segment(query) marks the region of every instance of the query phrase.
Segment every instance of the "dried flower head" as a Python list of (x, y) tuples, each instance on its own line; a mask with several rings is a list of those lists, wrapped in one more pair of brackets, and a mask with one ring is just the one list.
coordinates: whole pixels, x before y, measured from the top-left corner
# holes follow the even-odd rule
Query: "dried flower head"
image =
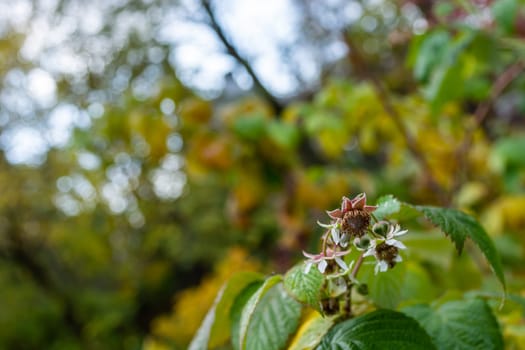
[(330, 211), (327, 212), (330, 217), (335, 220), (339, 227), (341, 237), (348, 236), (352, 238), (362, 237), (366, 232), (370, 224), (370, 213), (374, 211), (377, 207), (375, 206), (366, 205), (366, 194), (362, 193), (351, 199), (343, 197), (341, 208)]

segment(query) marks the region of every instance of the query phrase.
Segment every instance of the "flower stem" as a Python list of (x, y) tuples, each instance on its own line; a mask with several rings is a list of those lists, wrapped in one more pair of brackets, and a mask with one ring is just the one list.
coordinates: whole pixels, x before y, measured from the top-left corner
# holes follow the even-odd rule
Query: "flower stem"
[(328, 236), (330, 231), (326, 231), (324, 235), (321, 237), (323, 237), (322, 242), (322, 252), (326, 257), (327, 246), (327, 242)]
[(344, 311), (346, 315), (346, 316), (351, 318), (353, 317), (352, 306), (352, 289), (355, 283), (355, 278), (364, 260), (364, 253), (362, 253), (359, 257), (349, 277), (350, 278), (349, 283), (348, 290), (345, 294), (345, 307)]
[(358, 272), (364, 260), (364, 253), (362, 253), (359, 257), (351, 273), (351, 278), (354, 279), (355, 279)]

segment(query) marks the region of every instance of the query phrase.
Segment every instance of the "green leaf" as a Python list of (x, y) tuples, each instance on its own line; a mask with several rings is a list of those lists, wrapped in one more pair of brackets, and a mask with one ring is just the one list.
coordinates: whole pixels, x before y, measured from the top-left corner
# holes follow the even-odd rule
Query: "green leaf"
[[(278, 275), (268, 278), (253, 294), (247, 295), (251, 290), (245, 293), (241, 293), (241, 297), (240, 301), (235, 303), (234, 308), (232, 308), (233, 318), (232, 342), (235, 348), (241, 350), (246, 349), (246, 337), (248, 332), (248, 328), (257, 306), (265, 294), (276, 284), (282, 280), (282, 276)], [(247, 301), (243, 302), (245, 298), (248, 297)]]
[(400, 201), (392, 195), (384, 195), (377, 200), (376, 204), (378, 207), (373, 213), (376, 219), (381, 220), (386, 218), (390, 219), (403, 220), (409, 220), (420, 216), (420, 213), (410, 205), (406, 203)]
[(520, 242), (518, 238), (510, 235), (503, 235), (494, 238), (494, 242), (504, 264), (513, 265), (517, 266), (521, 265), (523, 261), (525, 256), (523, 247)]
[(233, 128), (236, 134), (245, 139), (251, 141), (256, 141), (261, 138), (265, 134), (266, 126), (266, 119), (264, 115), (260, 114), (250, 114), (242, 116), (234, 121)]
[(509, 300), (517, 304), (521, 307), (522, 311), (522, 313), (525, 317), (525, 297), (521, 296), (522, 295), (510, 294), (512, 295), (508, 295), (508, 300)]
[(492, 6), (492, 12), (495, 20), (501, 30), (506, 34), (512, 34), (514, 31), (515, 23), (518, 12), (518, 0), (497, 0)]
[(363, 265), (360, 272), (360, 279), (367, 281), (368, 288), (370, 297), (377, 306), (384, 308), (388, 308), (392, 309), (396, 307), (401, 300), (402, 288), (405, 282), (406, 266), (404, 262), (401, 262), (392, 269), (390, 269), (386, 272), (382, 272), (374, 273), (374, 265), (372, 264)]
[(440, 51), (444, 52), (439, 56), (442, 57), (436, 65), (432, 72), (429, 82), (423, 91), (427, 99), (431, 101), (432, 110), (435, 114), (440, 111), (441, 107), (446, 103), (459, 97), (463, 96), (464, 91), (463, 84), (463, 69), (464, 64), (462, 57), (464, 52), (476, 37), (475, 31), (469, 30), (462, 31), (454, 41), (440, 47)]
[(454, 243), (459, 254), (461, 254), (464, 244), (466, 238), (469, 237), (480, 249), (489, 263), (505, 290), (506, 287), (502, 264), (497, 251), (493, 242), (483, 228), (473, 217), (455, 209), (434, 207), (430, 206), (414, 206), (417, 210), (423, 213), (425, 217), (447, 234)]
[(408, 261), (403, 263), (406, 267), (406, 271), (404, 283), (401, 289), (401, 298), (402, 302), (413, 304), (433, 301), (438, 293), (438, 289), (435, 286), (435, 280), (432, 279), (427, 271), (419, 264), (412, 261)]
[(304, 273), (305, 264), (300, 263), (287, 272), (284, 278), (284, 286), (286, 291), (293, 297), (300, 302), (304, 303), (319, 311), (320, 311), (320, 296), (321, 287), (324, 281), (324, 276), (319, 272), (317, 268), (311, 268), (308, 274)]
[(285, 292), (281, 282), (268, 290), (260, 300), (255, 309), (250, 319), (244, 339), (245, 345), (240, 349), (251, 350), (278, 350), (283, 349), (291, 335), (295, 332), (298, 326), (302, 308), (301, 304), (295, 300)]
[(417, 259), (426, 262), (430, 262), (438, 266), (443, 269), (447, 269), (450, 267), (451, 263), (450, 255), (454, 252), (454, 248), (443, 234), (437, 230), (429, 232), (418, 232), (411, 229), (410, 233), (403, 237), (403, 241), (407, 247), (410, 247), (410, 255)]
[[(525, 316), (525, 297), (517, 294), (506, 294), (506, 300), (505, 304), (499, 306), (504, 306), (504, 308), (497, 310), (503, 312), (501, 313), (511, 312), (515, 310), (516, 306), (520, 307), (523, 315)], [(465, 293), (466, 298), (481, 298), (489, 300), (492, 299), (500, 299), (500, 295), (489, 291), (484, 291), (475, 290)]]
[(442, 20), (446, 20), (446, 18), (452, 14), (455, 9), (454, 5), (452, 3), (448, 2), (439, 2), (435, 4), (434, 9), (435, 16)]
[(429, 336), (415, 320), (401, 313), (388, 310), (378, 310), (371, 313), (341, 323), (333, 327), (323, 339), (317, 350), (378, 350), (382, 349), (417, 350), (431, 350), (435, 348)]
[(299, 350), (312, 349), (319, 344), (324, 335), (329, 331), (339, 316), (326, 317), (316, 312), (312, 317), (306, 320), (301, 326), (292, 340), (288, 350)]
[(240, 349), (240, 344), (239, 342), (241, 329), (240, 327), (241, 319), (243, 312), (244, 308), (253, 295), (258, 292), (261, 287), (264, 283), (261, 281), (257, 281), (250, 284), (243, 289), (238, 295), (235, 299), (231, 309), (230, 315), (231, 323), (231, 340), (233, 349), (238, 350)]
[(278, 145), (286, 149), (290, 150), (297, 146), (300, 140), (300, 135), (298, 130), (296, 126), (290, 124), (286, 124), (279, 121), (273, 121), (268, 125), (267, 132), (269, 137)]
[(525, 166), (525, 157), (523, 157), (523, 149), (525, 149), (525, 134), (520, 133), (513, 136), (502, 138), (496, 142), (491, 151), (488, 162), (490, 168), (503, 176), (503, 183), (505, 188), (505, 192), (512, 193), (518, 193), (522, 191), (523, 185), (522, 173)]
[(212, 306), (189, 346), (188, 350), (204, 350), (218, 346), (226, 342), (230, 336), (230, 310), (236, 297), (245, 287), (254, 282), (261, 279), (261, 275), (253, 272), (241, 272), (233, 276), (219, 291)]
[(438, 66), (434, 72), (430, 81), (423, 91), (426, 98), (431, 102), (431, 106), (434, 113), (439, 112), (442, 106), (446, 103), (461, 96), (463, 91), (461, 69), (461, 65), (457, 61), (446, 66), (445, 64)]
[(400, 211), (401, 209), (401, 202), (396, 198), (392, 195), (386, 195), (379, 198), (376, 203), (377, 209), (372, 213), (379, 221), (391, 215)]
[(446, 303), (435, 309), (427, 305), (417, 305), (404, 308), (403, 312), (417, 320), (429, 334), (438, 350), (469, 349), (492, 350), (503, 349), (503, 342), (498, 323), (487, 304), (478, 298), (473, 300), (452, 301)]
[(446, 30), (435, 30), (427, 35), (420, 44), (418, 52), (415, 61), (414, 68), (414, 75), (417, 80), (422, 81), (427, 81), (433, 69), (437, 65), (443, 60), (443, 56), (445, 52), (443, 48), (447, 46), (451, 40), (450, 35)]
[(525, 157), (523, 157), (523, 149), (525, 149), (525, 135), (522, 134), (504, 138), (498, 141), (494, 146), (489, 157), (489, 166), (495, 171), (499, 173), (504, 173), (510, 169), (517, 169), (525, 167)]

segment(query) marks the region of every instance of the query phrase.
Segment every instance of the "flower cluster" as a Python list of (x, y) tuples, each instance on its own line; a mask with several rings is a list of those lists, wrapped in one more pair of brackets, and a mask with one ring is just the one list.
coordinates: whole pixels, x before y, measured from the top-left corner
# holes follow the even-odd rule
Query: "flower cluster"
[(328, 229), (322, 237), (323, 245), (322, 251), (318, 254), (303, 253), (307, 259), (304, 273), (308, 273), (313, 265), (317, 265), (318, 270), (323, 274), (341, 276), (349, 273), (353, 262), (349, 265), (344, 261), (344, 257), (352, 251), (351, 243), (358, 250), (363, 251), (362, 259), (370, 256), (376, 258), (375, 273), (386, 271), (402, 261), (399, 250), (406, 249), (405, 245), (396, 238), (408, 232), (406, 230), (401, 230), (400, 226), (386, 221), (377, 221), (373, 214), (377, 207), (366, 204), (366, 194), (362, 193), (351, 199), (343, 196), (341, 207), (326, 213), (332, 219), (329, 224), (317, 223), (322, 227)]

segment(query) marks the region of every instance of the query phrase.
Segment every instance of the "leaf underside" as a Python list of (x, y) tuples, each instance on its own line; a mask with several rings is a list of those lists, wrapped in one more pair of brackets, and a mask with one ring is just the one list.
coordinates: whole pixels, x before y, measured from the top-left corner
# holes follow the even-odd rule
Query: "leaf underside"
[(300, 303), (296, 301), (284, 291), (282, 284), (277, 284), (268, 291), (259, 302), (249, 324), (246, 335), (246, 341), (244, 349), (249, 350), (278, 350), (283, 349), (291, 335), (295, 332), (298, 327), (302, 308)]

